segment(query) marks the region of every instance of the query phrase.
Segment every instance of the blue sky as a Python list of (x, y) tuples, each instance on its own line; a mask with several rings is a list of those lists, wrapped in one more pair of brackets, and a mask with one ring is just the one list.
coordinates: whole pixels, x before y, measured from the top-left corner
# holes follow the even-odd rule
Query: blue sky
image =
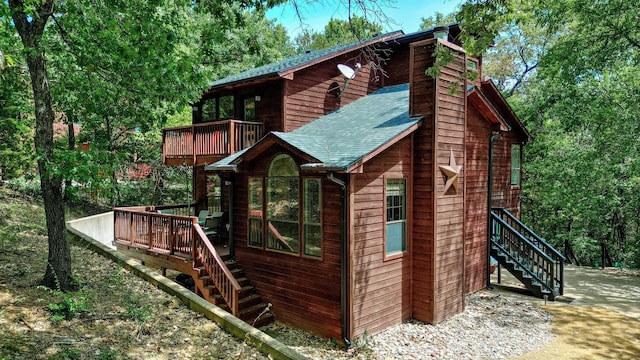
[[(422, 17), (427, 17), (439, 12), (447, 14), (455, 10), (462, 0), (396, 0), (394, 4), (383, 9), (386, 15), (393, 20), (396, 24), (383, 24), (386, 31), (402, 29), (407, 34), (418, 30)], [(339, 0), (326, 0), (303, 6), (301, 10), (305, 26), (317, 32), (321, 31), (331, 18), (347, 19), (347, 12), (344, 6), (345, 1)], [(285, 26), (292, 38), (301, 31), (301, 25), (291, 5), (287, 3), (267, 11), (267, 17)], [(305, 0), (299, 0), (300, 3), (305, 3)]]

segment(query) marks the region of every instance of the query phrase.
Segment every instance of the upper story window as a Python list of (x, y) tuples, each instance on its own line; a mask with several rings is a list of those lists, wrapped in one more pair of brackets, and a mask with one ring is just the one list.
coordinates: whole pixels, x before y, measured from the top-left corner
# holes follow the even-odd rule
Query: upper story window
[(467, 65), (466, 65), (468, 70), (472, 70), (477, 71), (478, 69), (478, 62), (475, 60), (471, 59), (467, 59)]
[(300, 248), (299, 225), (299, 176), (298, 167), (294, 160), (289, 156), (284, 154), (280, 154), (274, 158), (269, 166), (267, 174), (267, 202), (266, 206), (267, 222), (267, 248), (269, 249), (292, 253), (299, 253)]
[(251, 96), (244, 99), (244, 116), (243, 120), (246, 121), (256, 121), (256, 103), (255, 96)]
[(234, 99), (233, 95), (224, 96), (208, 99), (203, 101), (202, 106), (202, 121), (205, 122), (218, 120), (229, 119), (234, 117)]
[(522, 150), (522, 145), (518, 143), (511, 144), (511, 185), (515, 186), (519, 186), (521, 183), (521, 170), (522, 172), (521, 165), (522, 155), (521, 148)]
[(407, 250), (407, 229), (406, 231), (407, 213), (406, 179), (387, 179), (385, 189), (386, 197), (386, 226), (385, 230), (386, 238), (386, 255), (395, 255), (403, 253)]

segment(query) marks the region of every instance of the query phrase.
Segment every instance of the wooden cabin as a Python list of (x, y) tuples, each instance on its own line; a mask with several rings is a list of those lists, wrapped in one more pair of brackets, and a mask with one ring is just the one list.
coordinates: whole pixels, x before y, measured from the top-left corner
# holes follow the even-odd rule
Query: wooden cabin
[[(468, 56), (455, 40), (461, 29), (455, 25), (448, 27), (448, 35), (437, 38), (431, 30), (406, 35), (397, 31), (360, 42), (313, 51), (216, 81), (193, 107), (193, 126), (164, 130), (163, 156), (166, 164), (188, 164), (194, 167), (194, 195), (198, 210), (224, 213), (225, 234), (216, 240), (228, 243), (228, 256), (265, 303), (272, 303), (271, 312), (279, 321), (346, 343), (366, 332), (371, 335), (412, 318), (434, 324), (463, 311), (465, 296), (489, 285), (489, 242), (497, 228), (490, 215), (492, 208), (504, 209), (517, 218), (520, 212), (522, 145), (532, 138), (492, 82), (482, 77), (482, 59)], [(149, 245), (130, 236), (127, 225), (119, 226), (116, 213), (116, 243), (120, 249), (144, 259), (135, 249)], [(443, 68), (437, 79), (426, 75), (424, 70), (433, 65), (435, 46), (442, 46), (454, 53), (454, 60)], [(377, 72), (364, 54), (375, 48), (386, 56)], [(191, 240), (175, 240), (169, 231), (166, 252), (175, 253), (171, 244), (197, 242), (197, 227)], [(337, 65), (346, 65), (356, 73), (347, 80)], [(121, 219), (133, 227), (133, 215), (122, 213)], [(477, 72), (477, 81), (466, 80), (465, 72)], [(184, 248), (181, 258), (197, 257)], [(197, 284), (202, 270), (193, 272)], [(552, 264), (545, 271), (558, 272)], [(169, 260), (160, 266), (172, 267)]]

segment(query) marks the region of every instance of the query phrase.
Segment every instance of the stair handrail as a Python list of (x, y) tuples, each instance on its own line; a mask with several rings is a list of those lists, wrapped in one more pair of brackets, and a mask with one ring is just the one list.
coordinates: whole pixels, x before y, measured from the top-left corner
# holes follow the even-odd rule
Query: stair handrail
[[(524, 244), (530, 249), (532, 250), (545, 261), (550, 264), (551, 269), (547, 270), (544, 266), (536, 265), (541, 271), (547, 275), (546, 277), (550, 279), (551, 285), (544, 278), (542, 279), (535, 273), (525, 267), (521, 267), (549, 291), (554, 292), (555, 271), (555, 261), (547, 254), (536, 246), (524, 236), (521, 234), (497, 214), (492, 211), (491, 216), (492, 220), (497, 222), (504, 228), (514, 235)], [(491, 242), (497, 245), (511, 258), (518, 261), (519, 264), (521, 262), (512, 256), (509, 251), (503, 248), (500, 243), (497, 243), (491, 236)]]
[(516, 217), (507, 210), (503, 208), (494, 208), (493, 211), (498, 211), (514, 223), (518, 225), (518, 227), (526, 232), (528, 236), (534, 238), (537, 243), (542, 245), (544, 251), (554, 259), (555, 263), (555, 272), (554, 276), (556, 282), (559, 286), (558, 294), (563, 295), (564, 283), (563, 279), (564, 277), (564, 262), (566, 261), (566, 257), (534, 232)]
[[(522, 271), (523, 270), (539, 283), (547, 289), (545, 290), (553, 291), (551, 287), (546, 284), (546, 282), (537, 275), (531, 270), (526, 267), (521, 267)], [(515, 262), (519, 262), (519, 260), (517, 259), (511, 254), (502, 246), (501, 245), (494, 242), (494, 245), (498, 247), (508, 258)], [(552, 270), (553, 268), (553, 262), (549, 262), (547, 263), (551, 264)]]
[(198, 259), (204, 266), (221, 295), (231, 310), (234, 316), (238, 316), (239, 296), (241, 288), (240, 285), (213, 246), (204, 232), (197, 222), (197, 218), (193, 218), (194, 220), (193, 227), (195, 235), (193, 245), (193, 260)]
[(523, 223), (516, 217), (507, 210), (503, 208), (494, 208), (493, 211), (497, 210), (508, 217), (511, 220), (518, 224), (518, 226), (525, 230), (529, 236), (533, 237), (536, 241), (543, 245), (543, 247), (561, 260), (566, 262), (566, 257), (563, 255), (556, 249), (548, 243)]

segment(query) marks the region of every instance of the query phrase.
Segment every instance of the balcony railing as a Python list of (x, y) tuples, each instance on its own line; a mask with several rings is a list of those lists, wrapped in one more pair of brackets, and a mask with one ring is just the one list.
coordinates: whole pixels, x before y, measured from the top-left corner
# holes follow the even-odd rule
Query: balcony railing
[[(114, 208), (114, 242), (120, 245), (147, 250), (152, 253), (173, 256), (182, 259), (191, 259), (191, 269), (203, 266), (206, 273), (211, 279), (234, 316), (239, 316), (239, 298), (241, 287), (222, 258), (199, 225), (197, 217), (156, 213), (161, 209), (151, 206), (141, 207), (119, 208)], [(173, 207), (174, 211), (180, 207)]]
[(254, 144), (264, 135), (264, 127), (262, 123), (233, 120), (222, 121), (179, 127), (163, 129), (163, 160), (165, 164), (178, 164), (190, 165), (212, 161), (233, 154)]

